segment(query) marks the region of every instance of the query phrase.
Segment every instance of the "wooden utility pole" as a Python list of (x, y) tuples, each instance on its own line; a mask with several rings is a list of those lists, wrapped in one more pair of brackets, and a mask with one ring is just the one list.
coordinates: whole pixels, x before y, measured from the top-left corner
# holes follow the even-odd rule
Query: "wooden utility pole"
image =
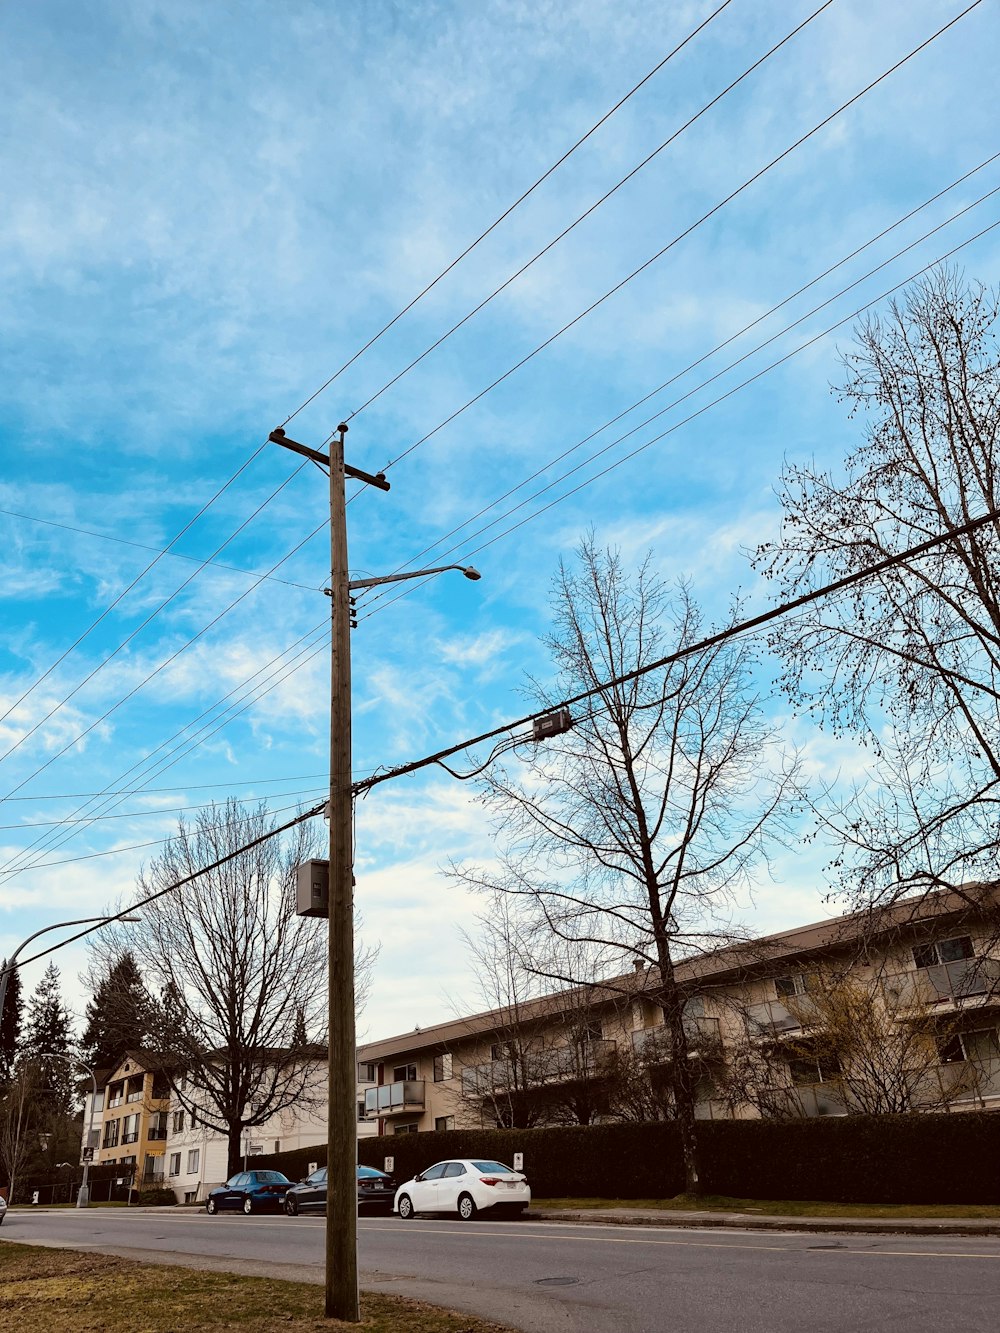
[(325, 1316), (348, 1322), (360, 1322), (357, 1255), (357, 1156), (353, 909), (353, 837), (351, 727), (350, 595), (346, 522), (345, 475), (387, 491), (390, 487), (383, 474), (372, 475), (344, 464), (344, 441), (349, 426), (341, 422), (331, 443), (329, 456), (286, 437), (282, 428), (270, 433), (271, 441), (329, 467), (331, 604), (332, 653), (331, 666), (329, 846), (329, 910), (328, 1137), (325, 1260)]
[(330, 871), (329, 980), (328, 1123), (325, 1315), (349, 1322), (359, 1322), (356, 1162), (357, 1158), (353, 906), (350, 602), (347, 547), (344, 448), (347, 425), (341, 422), (330, 449), (331, 674), (329, 850)]

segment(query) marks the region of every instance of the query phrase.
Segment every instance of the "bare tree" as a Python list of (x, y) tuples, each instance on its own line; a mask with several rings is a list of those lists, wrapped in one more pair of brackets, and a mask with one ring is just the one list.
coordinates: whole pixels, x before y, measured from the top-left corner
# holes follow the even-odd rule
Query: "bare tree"
[[(873, 752), (876, 782), (853, 792), (827, 823), (842, 849), (833, 864), (856, 903), (893, 900), (904, 892), (959, 886), (982, 875), (993, 879), (1000, 836), (1000, 518), (782, 621), (771, 643), (785, 658), (784, 685), (793, 700), (822, 722), (860, 735)], [(842, 397), (865, 422), (865, 440), (847, 457), (843, 475), (798, 465), (785, 468), (779, 493), (785, 512), (781, 538), (758, 549), (756, 563), (787, 594), (807, 591), (1000, 508), (1000, 361), (996, 343), (997, 297), (943, 269), (913, 286), (904, 300), (869, 318), (856, 331), (856, 349), (845, 357)]]
[(0, 1103), (0, 1164), (8, 1184), (8, 1201), (15, 1202), (16, 1189), (23, 1169), (37, 1153), (37, 1141), (36, 1132), (39, 1127), (39, 1113), (44, 1100), (43, 1080), (38, 1065), (29, 1060), (22, 1060), (18, 1064)]
[(976, 1091), (978, 1076), (975, 1057), (966, 1060), (968, 1013), (942, 1014), (919, 984), (919, 973), (888, 975), (882, 968), (861, 965), (844, 967), (817, 966), (806, 975), (806, 990), (782, 1001), (797, 1029), (779, 1040), (755, 1023), (749, 1011), (744, 1013), (744, 1038), (727, 1052), (726, 1095), (732, 1106), (751, 1105), (763, 1116), (779, 1118), (807, 1114), (898, 1114), (916, 1110), (941, 1110)]
[[(606, 685), (637, 666), (700, 641), (704, 634), (701, 614), (684, 584), (672, 593), (654, 574), (648, 559), (631, 579), (616, 552), (599, 552), (590, 538), (581, 544), (577, 569), (560, 568), (553, 599), (554, 632), (547, 642), (559, 673), (551, 690), (533, 687), (540, 707), (589, 689), (598, 693), (569, 733), (485, 771), (484, 790), (503, 848), (500, 870), (463, 871), (467, 885), (526, 899), (539, 920), (557, 937), (615, 957), (621, 972), (637, 957), (651, 965), (670, 1046), (669, 1087), (683, 1145), (687, 1190), (699, 1192), (695, 1123), (697, 1071), (689, 1057), (681, 990), (674, 975), (677, 960), (734, 937), (729, 917), (737, 890), (745, 889), (773, 839), (780, 837), (796, 791), (796, 765), (780, 754), (775, 735), (764, 725), (752, 680), (752, 649), (736, 639), (684, 656), (655, 672)], [(587, 979), (554, 968), (547, 979), (571, 984)]]
[[(130, 950), (156, 1002), (153, 1044), (181, 1105), (204, 1125), (228, 1136), (228, 1175), (238, 1170), (242, 1133), (308, 1097), (313, 1062), (326, 1054), (326, 923), (295, 915), (295, 865), (315, 854), (315, 837), (303, 822), (283, 840), (267, 836), (275, 826), (264, 805), (251, 809), (232, 800), (202, 811), (193, 826), (181, 821), (177, 837), (140, 877), (135, 896), (137, 902), (243, 847), (237, 857), (141, 907), (140, 920), (101, 940), (99, 947), (120, 957), (123, 950)], [(371, 958), (362, 952), (359, 962), (362, 992)]]
[[(538, 931), (518, 913), (518, 903), (508, 895), (494, 895), (474, 934), (462, 932), (469, 955), (473, 959), (478, 988), (486, 1008), (469, 1027), (467, 1035), (478, 1037), (484, 1050), (488, 1044), (491, 1058), (462, 1068), (460, 1085), (463, 1110), (484, 1122), (510, 1128), (528, 1128), (542, 1124), (587, 1124), (608, 1111), (615, 1042), (603, 1033), (606, 1011), (621, 999), (595, 979), (598, 969), (593, 960), (583, 961), (581, 947), (573, 946), (575, 975), (592, 977), (591, 982), (552, 993), (538, 964)], [(552, 939), (541, 941), (550, 952)], [(569, 946), (559, 942), (564, 956)]]

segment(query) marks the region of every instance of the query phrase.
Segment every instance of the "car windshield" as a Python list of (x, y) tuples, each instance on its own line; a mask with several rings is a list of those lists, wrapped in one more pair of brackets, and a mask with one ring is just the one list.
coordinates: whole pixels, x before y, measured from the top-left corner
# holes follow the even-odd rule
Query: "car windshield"
[(289, 1183), (286, 1178), (282, 1173), (275, 1171), (268, 1171), (262, 1170), (255, 1173), (258, 1183), (269, 1184), (278, 1184)]
[(510, 1167), (495, 1161), (480, 1161), (476, 1160), (471, 1163), (477, 1171), (489, 1173), (499, 1173), (513, 1174)]

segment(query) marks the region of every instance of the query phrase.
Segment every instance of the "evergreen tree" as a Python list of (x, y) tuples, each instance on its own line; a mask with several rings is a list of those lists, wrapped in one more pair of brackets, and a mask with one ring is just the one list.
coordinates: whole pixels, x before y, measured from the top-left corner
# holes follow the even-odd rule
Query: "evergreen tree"
[(29, 1063), (37, 1068), (43, 1103), (54, 1113), (68, 1113), (75, 1102), (74, 1087), (78, 1076), (74, 1064), (76, 1054), (70, 1014), (62, 999), (59, 972), (54, 963), (50, 963), (29, 1001), (25, 1036), (18, 1053), (18, 1063)]
[(95, 1069), (109, 1069), (118, 1064), (128, 1050), (143, 1048), (150, 1035), (150, 1001), (133, 954), (126, 951), (110, 962), (93, 990), (93, 996), (85, 1011), (85, 1027), (80, 1046), (82, 1060)]
[[(21, 1033), (23, 1018), (23, 1003), (21, 982), (19, 971), (15, 970), (8, 978), (2, 1016), (0, 1016), (0, 1087), (6, 1087), (11, 1081)], [(1, 966), (6, 967), (6, 959)]]

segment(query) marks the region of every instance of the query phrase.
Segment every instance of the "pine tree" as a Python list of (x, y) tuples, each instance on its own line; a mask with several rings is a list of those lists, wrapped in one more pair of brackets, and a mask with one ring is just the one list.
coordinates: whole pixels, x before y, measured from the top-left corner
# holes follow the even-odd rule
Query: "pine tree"
[(74, 1064), (76, 1055), (71, 1016), (62, 999), (59, 972), (54, 963), (50, 963), (29, 1001), (25, 1036), (18, 1053), (18, 1063), (30, 1063), (37, 1068), (44, 1101), (52, 1112), (68, 1114), (75, 1100), (73, 1091), (77, 1076)]
[[(3, 1013), (0, 1017), (0, 1087), (6, 1087), (11, 1080), (20, 1039), (23, 1020), (23, 1000), (20, 973), (16, 970), (9, 975), (4, 1002)], [(6, 959), (1, 966), (6, 967)]]
[(86, 1025), (80, 1044), (82, 1059), (92, 1068), (111, 1069), (119, 1063), (127, 1051), (142, 1048), (150, 1036), (150, 1002), (139, 970), (132, 952), (125, 952), (109, 964), (107, 970), (96, 986), (85, 1014)]

